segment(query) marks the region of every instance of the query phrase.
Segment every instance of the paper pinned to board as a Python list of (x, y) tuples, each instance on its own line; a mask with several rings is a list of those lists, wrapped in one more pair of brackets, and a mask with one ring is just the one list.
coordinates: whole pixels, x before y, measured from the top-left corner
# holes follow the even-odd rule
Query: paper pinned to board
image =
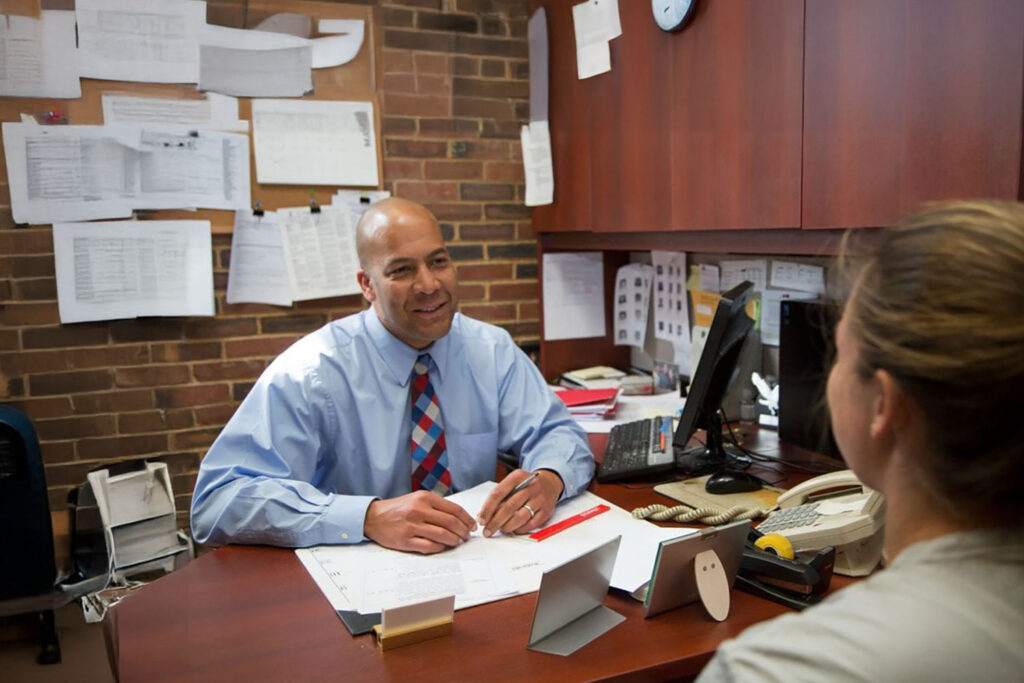
[(105, 93), (101, 95), (104, 123), (108, 125), (130, 124), (143, 125), (180, 126), (182, 130), (211, 130), (247, 132), (249, 123), (238, 118), (238, 102), (236, 98), (210, 91), (204, 99), (194, 99), (138, 96), (119, 93)]
[(81, 76), (111, 80), (170, 83), (197, 83), (199, 76), (199, 35), (206, 22), (206, 3), (198, 0), (76, 0), (75, 11), (77, 20), (79, 72)]
[(672, 343), (674, 351), (674, 361), (683, 375), (690, 376), (690, 353), (691, 347), (689, 317), (686, 284), (686, 252), (651, 251), (655, 271), (652, 298), (654, 305), (654, 333), (656, 338), (666, 340)]
[(641, 263), (632, 263), (619, 268), (616, 275), (614, 315), (614, 345), (633, 345), (641, 348), (645, 345), (648, 314), (655, 270), (653, 266)]
[(554, 185), (553, 162), (548, 121), (532, 121), (521, 128), (521, 139), (526, 188), (524, 204), (529, 207), (549, 204), (553, 202)]
[(211, 251), (210, 221), (119, 221), (84, 223), (54, 223), (53, 228), (54, 252), (59, 314), (62, 323), (131, 318), (143, 316), (214, 316), (214, 296)]
[(371, 101), (333, 101), (257, 99), (252, 102), (253, 137), (258, 182), (269, 184), (333, 185), (348, 186), (377, 186), (379, 181), (374, 109)]
[(542, 265), (543, 275), (543, 308), (544, 336), (546, 340), (554, 340), (602, 337), (606, 335), (603, 256), (602, 252), (548, 252), (543, 255)]
[(577, 62), (578, 78), (582, 80), (611, 70), (609, 41), (622, 34), (617, 0), (587, 0), (572, 7), (573, 21), (577, 51)]
[(81, 92), (76, 52), (67, 48), (75, 43), (75, 12), (47, 10), (41, 12), (39, 18), (16, 15), (0, 15), (0, 97), (32, 97), (81, 98)]
[(319, 213), (311, 212), (308, 207), (279, 209), (277, 213), (283, 228), (283, 237), (292, 299), (296, 301), (357, 294), (360, 290), (356, 276), (359, 266), (355, 248), (355, 229), (351, 221), (348, 207), (341, 205), (322, 206)]
[(292, 306), (292, 301), (281, 225), (276, 213), (268, 211), (259, 216), (248, 210), (238, 210), (235, 215), (226, 298), (227, 303), (263, 303), (281, 306)]
[[(200, 90), (217, 92), (240, 97), (300, 97), (313, 90), (312, 75), (312, 49), (309, 45), (263, 50), (248, 50), (206, 45), (200, 47), (200, 66), (198, 84)], [(266, 33), (264, 35), (284, 35)]]
[(774, 288), (804, 291), (819, 295), (825, 295), (824, 268), (820, 266), (788, 261), (772, 260), (770, 284)]

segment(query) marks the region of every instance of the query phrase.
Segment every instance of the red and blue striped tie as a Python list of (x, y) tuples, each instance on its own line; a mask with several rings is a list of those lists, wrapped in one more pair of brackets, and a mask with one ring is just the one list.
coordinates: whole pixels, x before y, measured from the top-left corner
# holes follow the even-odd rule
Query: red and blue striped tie
[(451, 489), (451, 477), (448, 467), (445, 438), (440, 407), (428, 373), (433, 363), (430, 354), (421, 354), (415, 362), (410, 394), (412, 426), (411, 444), (412, 468), (412, 490), (426, 489), (443, 496)]

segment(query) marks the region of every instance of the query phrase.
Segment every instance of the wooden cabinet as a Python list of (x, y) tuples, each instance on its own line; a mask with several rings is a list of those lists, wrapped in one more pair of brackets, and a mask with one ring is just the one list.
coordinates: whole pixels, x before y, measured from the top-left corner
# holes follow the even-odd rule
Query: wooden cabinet
[(1024, 3), (1017, 0), (806, 0), (802, 227), (811, 228), (882, 226), (900, 219), (926, 201), (975, 197), (1016, 199), (1020, 192), (1022, 97), (1024, 58)]
[(623, 35), (610, 42), (612, 71), (583, 81), (577, 79), (571, 0), (546, 1), (549, 25), (550, 63), (550, 121), (555, 172), (555, 204), (534, 210), (534, 228), (539, 231), (586, 230), (617, 232), (782, 227), (797, 227), (800, 215), (801, 56), (803, 0), (744, 1), (704, 0), (690, 26), (680, 33), (664, 33), (656, 27), (647, 1), (619, 2)]
[[(610, 42), (612, 71), (583, 81), (577, 78), (572, 6), (580, 0), (531, 0), (531, 6), (548, 8), (550, 55), (550, 116), (555, 176), (555, 204), (534, 209), (534, 229), (542, 233), (573, 231), (614, 233), (788, 229), (880, 226), (894, 222), (928, 200), (973, 197), (1019, 198), (1021, 189), (1022, 85), (1024, 81), (1024, 1), (1004, 0), (701, 0), (692, 23), (679, 34), (658, 31), (646, 1), (618, 2), (623, 34)], [(748, 238), (737, 232), (737, 251)]]

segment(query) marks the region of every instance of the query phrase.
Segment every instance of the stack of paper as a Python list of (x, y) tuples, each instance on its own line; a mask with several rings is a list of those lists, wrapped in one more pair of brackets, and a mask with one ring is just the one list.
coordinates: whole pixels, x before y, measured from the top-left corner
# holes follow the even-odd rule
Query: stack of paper
[(601, 419), (613, 417), (615, 413), (618, 399), (621, 391), (619, 388), (610, 388), (606, 389), (562, 389), (555, 392), (561, 398), (568, 408), (571, 415), (577, 420), (586, 419)]
[(561, 378), (561, 383), (565, 386), (573, 388), (578, 387), (590, 389), (599, 389), (618, 388), (621, 379), (626, 373), (609, 366), (595, 366), (564, 372)]

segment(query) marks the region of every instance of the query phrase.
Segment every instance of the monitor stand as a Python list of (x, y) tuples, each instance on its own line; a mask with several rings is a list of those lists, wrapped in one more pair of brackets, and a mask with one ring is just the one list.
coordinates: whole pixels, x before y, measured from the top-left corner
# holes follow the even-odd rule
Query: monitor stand
[(726, 448), (722, 439), (722, 422), (717, 412), (709, 419), (709, 424), (706, 430), (706, 442), (704, 446), (683, 449), (675, 447), (675, 469), (688, 476), (700, 476), (719, 472), (725, 470), (742, 470), (748, 468), (752, 463), (751, 458), (734, 448)]

